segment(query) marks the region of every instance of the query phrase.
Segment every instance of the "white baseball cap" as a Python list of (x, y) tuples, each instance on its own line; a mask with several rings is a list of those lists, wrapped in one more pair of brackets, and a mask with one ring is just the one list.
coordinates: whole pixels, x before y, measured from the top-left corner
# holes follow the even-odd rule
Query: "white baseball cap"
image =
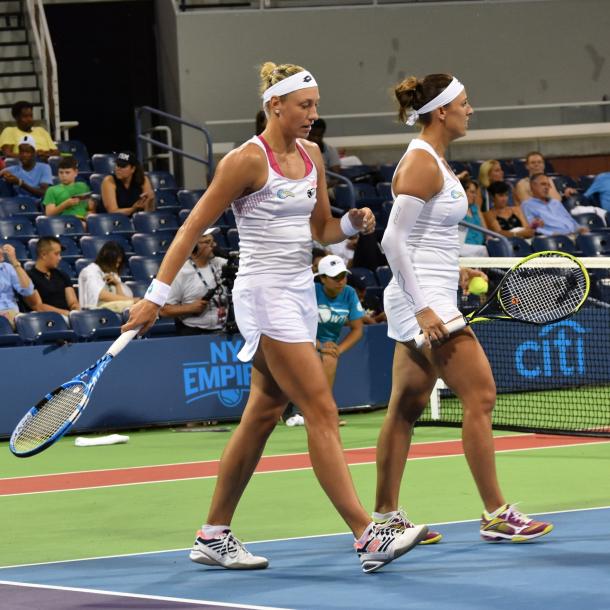
[(210, 227), (204, 231), (201, 236), (206, 236), (217, 233), (220, 229), (219, 227)]
[(35, 151), (36, 149), (36, 145), (35, 141), (33, 137), (29, 135), (25, 135), (19, 140), (18, 145), (27, 145), (31, 146)]
[(315, 275), (323, 275), (331, 277), (335, 277), (343, 272), (351, 273), (346, 267), (342, 258), (336, 255), (327, 255), (318, 262), (318, 273)]

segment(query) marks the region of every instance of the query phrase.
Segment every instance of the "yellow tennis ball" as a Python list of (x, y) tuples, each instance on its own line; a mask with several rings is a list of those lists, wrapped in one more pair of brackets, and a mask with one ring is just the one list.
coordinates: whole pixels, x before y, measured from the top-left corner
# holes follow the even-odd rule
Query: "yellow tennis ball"
[(483, 278), (479, 276), (476, 276), (471, 279), (469, 283), (468, 288), (469, 293), (475, 295), (480, 295), (488, 293), (488, 282)]

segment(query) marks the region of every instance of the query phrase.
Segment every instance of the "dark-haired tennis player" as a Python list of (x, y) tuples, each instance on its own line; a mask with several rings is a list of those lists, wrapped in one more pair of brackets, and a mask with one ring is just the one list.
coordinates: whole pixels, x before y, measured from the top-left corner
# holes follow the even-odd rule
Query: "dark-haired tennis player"
[(240, 266), (233, 293), (237, 323), (246, 343), (237, 357), (245, 361), (254, 358), (250, 394), (241, 422), (230, 440), (221, 459), (218, 479), (206, 523), (199, 529), (190, 557), (194, 562), (236, 569), (266, 568), (268, 559), (251, 555), (229, 529), (236, 507), (258, 462), (268, 438), (290, 400), (299, 405), (305, 417), (311, 461), (318, 480), (334, 506), (356, 536), (355, 547), (365, 572), (372, 572), (411, 549), (428, 533), (425, 525), (406, 530), (373, 523), (357, 497), (344, 457), (338, 429), (337, 410), (316, 349), (317, 309), (311, 262), (312, 234), (321, 243), (336, 243), (360, 231), (372, 232), (375, 218), (369, 209), (352, 210), (340, 220), (332, 219), (327, 194), (323, 160), (318, 146), (305, 140), (317, 117), (319, 91), (314, 77), (300, 66), (265, 63), (261, 70), (263, 106), (269, 119), (264, 131), (227, 155), (218, 166), (214, 180), (178, 232), (145, 298), (133, 308), (125, 329), (151, 326), (166, 298), (172, 281), (201, 234), (232, 203), (240, 238)]
[[(413, 427), (426, 405), (438, 376), (458, 396), (463, 408), (462, 439), (466, 458), (484, 505), (480, 533), (485, 540), (522, 542), (542, 536), (552, 530), (552, 524), (531, 519), (506, 502), (497, 480), (492, 432), (492, 412), (496, 397), (495, 385), (490, 365), (472, 330), (468, 328), (450, 335), (444, 324), (461, 315), (456, 305), (458, 282), (465, 290), (470, 279), (481, 272), (458, 268), (459, 247), (458, 224), (467, 211), (466, 193), (445, 160), (445, 151), (450, 142), (465, 135), (472, 110), (463, 85), (449, 74), (433, 74), (421, 79), (409, 77), (395, 87), (401, 121), (413, 126), (417, 122), (423, 127), (419, 137), (413, 140), (398, 165), (392, 181), (394, 202), (382, 244), (394, 276), (384, 294), (389, 336), (396, 341), (392, 391), (387, 414), (377, 443), (377, 466), (378, 476), (375, 519), (382, 523), (412, 525), (398, 505), (400, 485), (410, 445)], [(421, 351), (409, 342), (422, 331), (429, 341)]]

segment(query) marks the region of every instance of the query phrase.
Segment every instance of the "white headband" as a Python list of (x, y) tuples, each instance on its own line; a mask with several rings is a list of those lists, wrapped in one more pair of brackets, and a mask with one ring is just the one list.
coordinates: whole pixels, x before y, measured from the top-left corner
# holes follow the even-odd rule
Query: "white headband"
[(412, 126), (416, 123), (420, 115), (425, 114), (448, 104), (456, 98), (463, 90), (464, 86), (458, 79), (454, 77), (451, 82), (443, 91), (430, 101), (420, 108), (411, 110), (406, 121), (407, 125)]
[(312, 74), (308, 71), (304, 70), (281, 80), (264, 91), (262, 96), (263, 104), (264, 106), (274, 96), (281, 96), (304, 88), (317, 87), (317, 84)]

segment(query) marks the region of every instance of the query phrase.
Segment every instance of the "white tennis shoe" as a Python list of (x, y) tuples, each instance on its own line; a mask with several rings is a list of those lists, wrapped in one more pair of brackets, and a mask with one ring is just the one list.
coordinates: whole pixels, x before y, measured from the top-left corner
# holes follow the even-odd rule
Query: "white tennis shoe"
[(299, 414), (295, 414), (287, 419), (286, 420), (285, 422), (286, 426), (291, 427), (300, 426), (304, 426), (305, 422), (303, 416)]
[(189, 557), (194, 562), (210, 566), (219, 566), (229, 569), (262, 569), (268, 567), (268, 559), (251, 554), (237, 538), (236, 539), (229, 528), (219, 535), (211, 538), (206, 538), (203, 532), (199, 530)]

